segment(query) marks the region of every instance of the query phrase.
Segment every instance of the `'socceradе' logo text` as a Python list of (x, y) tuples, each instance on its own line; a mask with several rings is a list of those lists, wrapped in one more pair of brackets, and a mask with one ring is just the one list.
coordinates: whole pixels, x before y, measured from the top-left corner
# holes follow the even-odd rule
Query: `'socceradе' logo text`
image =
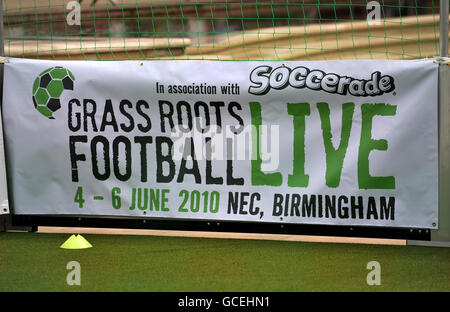
[(256, 95), (262, 95), (266, 94), (272, 89), (281, 90), (289, 86), (299, 89), (305, 88), (318, 91), (322, 90), (329, 93), (344, 95), (350, 94), (354, 96), (376, 96), (391, 92), (395, 89), (394, 78), (388, 75), (383, 75), (378, 71), (372, 73), (370, 79), (359, 79), (347, 76), (343, 76), (333, 73), (326, 73), (320, 70), (311, 70), (303, 66), (296, 67), (292, 69), (283, 65), (274, 69), (271, 66), (263, 65), (253, 69), (250, 75), (250, 80), (252, 84), (249, 88), (248, 93)]

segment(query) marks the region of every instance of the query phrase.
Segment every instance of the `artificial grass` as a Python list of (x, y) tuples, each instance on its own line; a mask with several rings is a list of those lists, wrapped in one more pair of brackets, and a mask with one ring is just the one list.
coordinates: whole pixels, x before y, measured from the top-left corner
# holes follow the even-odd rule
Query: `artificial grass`
[[(303, 291), (450, 291), (450, 249), (445, 248), (317, 243), (251, 240), (167, 237), (118, 235), (82, 235), (95, 247), (82, 250), (65, 250), (58, 247), (70, 236), (65, 234), (19, 233), (0, 233), (0, 291), (175, 291), (271, 291), (280, 292)], [(369, 272), (365, 265), (373, 259), (381, 264), (381, 286), (368, 286), (365, 278)], [(79, 261), (81, 268), (81, 286), (68, 286), (65, 277), (70, 271), (65, 267), (69, 261)]]

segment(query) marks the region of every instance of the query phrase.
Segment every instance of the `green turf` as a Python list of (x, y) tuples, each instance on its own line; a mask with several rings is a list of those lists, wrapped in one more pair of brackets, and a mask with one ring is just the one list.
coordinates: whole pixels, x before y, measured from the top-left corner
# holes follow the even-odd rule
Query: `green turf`
[[(0, 291), (283, 291), (450, 291), (450, 249), (425, 247), (314, 243), (249, 240), (105, 235), (83, 235), (95, 247), (83, 250), (63, 250), (58, 247), (70, 236), (62, 234), (19, 233), (0, 233)], [(81, 268), (81, 286), (68, 286), (66, 282), (67, 271), (66, 266), (69, 261), (79, 261)], [(366, 268), (367, 262), (377, 260), (381, 266), (381, 286), (367, 286), (366, 277), (369, 272)]]

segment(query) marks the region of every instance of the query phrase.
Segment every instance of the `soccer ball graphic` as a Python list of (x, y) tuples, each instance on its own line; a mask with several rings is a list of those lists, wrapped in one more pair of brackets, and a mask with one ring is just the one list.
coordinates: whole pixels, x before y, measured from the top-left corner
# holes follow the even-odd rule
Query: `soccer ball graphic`
[(50, 119), (54, 119), (53, 113), (62, 107), (59, 98), (64, 90), (73, 90), (75, 78), (71, 72), (67, 69), (62, 67), (56, 66), (43, 71), (35, 80), (33, 86), (33, 95), (32, 97), (34, 106), (41, 114)]

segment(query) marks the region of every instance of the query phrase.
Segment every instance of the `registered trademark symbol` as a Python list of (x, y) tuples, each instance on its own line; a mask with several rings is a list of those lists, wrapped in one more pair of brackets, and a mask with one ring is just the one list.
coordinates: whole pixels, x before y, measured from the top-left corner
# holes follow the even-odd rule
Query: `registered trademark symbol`
[(393, 92), (393, 95), (396, 96), (396, 92)]

